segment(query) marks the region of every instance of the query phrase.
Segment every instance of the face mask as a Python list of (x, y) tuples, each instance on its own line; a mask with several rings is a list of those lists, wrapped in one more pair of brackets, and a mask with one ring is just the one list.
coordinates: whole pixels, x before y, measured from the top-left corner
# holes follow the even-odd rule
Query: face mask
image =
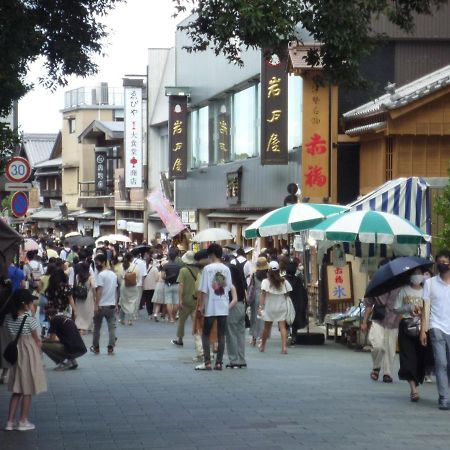
[(424, 279), (423, 275), (419, 274), (415, 274), (410, 277), (410, 282), (415, 285), (418, 285), (422, 283)]
[(438, 263), (437, 266), (437, 268), (440, 274), (444, 274), (448, 272), (450, 270), (450, 266), (446, 264)]
[(123, 257), (118, 257), (118, 261), (121, 262), (123, 261)]

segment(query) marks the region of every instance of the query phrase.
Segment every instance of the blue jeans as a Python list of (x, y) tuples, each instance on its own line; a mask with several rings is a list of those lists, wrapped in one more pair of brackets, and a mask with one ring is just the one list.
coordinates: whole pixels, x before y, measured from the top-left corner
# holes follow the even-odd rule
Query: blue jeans
[(448, 405), (449, 403), (450, 366), (450, 335), (443, 332), (436, 328), (429, 329), (429, 334), (432, 345), (435, 362), (435, 372), (440, 404)]

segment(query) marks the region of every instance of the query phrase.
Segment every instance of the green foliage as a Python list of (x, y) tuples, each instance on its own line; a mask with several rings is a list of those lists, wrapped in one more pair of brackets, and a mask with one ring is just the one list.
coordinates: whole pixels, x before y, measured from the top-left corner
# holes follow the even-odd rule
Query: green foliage
[(101, 22), (101, 18), (122, 0), (0, 0), (0, 116), (8, 114), (14, 100), (21, 98), (31, 87), (24, 80), (29, 69), (29, 65), (39, 57), (43, 57), (47, 75), (39, 81), (48, 88), (67, 85), (67, 77), (71, 75), (88, 76), (96, 73), (97, 67), (92, 60), (93, 56), (101, 53), (102, 40), (106, 35), (105, 27)]
[(14, 153), (16, 146), (20, 143), (20, 139), (17, 133), (9, 128), (7, 124), (0, 122), (0, 176), (3, 175), (7, 161)]
[(371, 52), (380, 36), (376, 36), (372, 27), (373, 22), (381, 13), (403, 30), (412, 32), (414, 25), (414, 14), (430, 14), (433, 6), (443, 3), (447, 0), (356, 0), (288, 0), (282, 1), (266, 0), (173, 0), (178, 14), (188, 10), (196, 16), (180, 29), (185, 31), (192, 40), (192, 45), (187, 47), (188, 51), (202, 51), (212, 47), (216, 54), (222, 53), (231, 61), (241, 65), (240, 51), (244, 48), (261, 48), (273, 51), (286, 46), (286, 42), (300, 40), (298, 24), (302, 24), (303, 28), (318, 42), (323, 44), (320, 50), (310, 50), (307, 59), (308, 63), (315, 66), (322, 60), (325, 77), (332, 82), (349, 85), (363, 85), (363, 80), (359, 71), (360, 61)]
[[(434, 241), (439, 249), (446, 249), (450, 248), (450, 177), (449, 180), (449, 184), (444, 188), (442, 193), (435, 200), (435, 210), (437, 214), (443, 218), (443, 227), (440, 233)], [(449, 170), (449, 178), (450, 176), (450, 168)]]
[(6, 215), (11, 216), (12, 214), (11, 205), (11, 201), (13, 193), (11, 193), (2, 199), (1, 204), (1, 208), (0, 215), (5, 215), (4, 212), (8, 212), (7, 213)]

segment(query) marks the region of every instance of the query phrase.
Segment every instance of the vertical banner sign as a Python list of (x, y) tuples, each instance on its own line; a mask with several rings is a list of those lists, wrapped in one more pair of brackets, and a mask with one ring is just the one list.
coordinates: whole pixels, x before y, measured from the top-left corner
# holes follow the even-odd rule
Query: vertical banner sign
[(288, 89), (287, 54), (279, 54), (265, 55), (262, 51), (261, 76), (261, 165), (269, 165), (267, 164), (277, 165), (288, 164)]
[(169, 96), (169, 121), (168, 125), (169, 143), (169, 179), (186, 179), (187, 175), (187, 96)]
[(102, 194), (106, 192), (107, 184), (107, 155), (106, 151), (95, 151), (95, 190), (97, 194)]
[(218, 162), (223, 163), (230, 161), (230, 117), (228, 103), (224, 101), (220, 106), (218, 118)]
[(125, 137), (124, 141), (125, 147), (125, 188), (142, 188), (142, 179), (143, 175), (142, 171), (143, 163), (142, 123), (142, 88), (126, 86), (124, 89), (125, 93)]
[(330, 174), (329, 159), (330, 145), (329, 141), (330, 127), (329, 113), (330, 109), (330, 88), (327, 86), (320, 86), (310, 77), (303, 77), (303, 127), (302, 160), (301, 168), (302, 172), (302, 195), (311, 199), (323, 201), (323, 198), (328, 198), (330, 194), (329, 189), (329, 178)]

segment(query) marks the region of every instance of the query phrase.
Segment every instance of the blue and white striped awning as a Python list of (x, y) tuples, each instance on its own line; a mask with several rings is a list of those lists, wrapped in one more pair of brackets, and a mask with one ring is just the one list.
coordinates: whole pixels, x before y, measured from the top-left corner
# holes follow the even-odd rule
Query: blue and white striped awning
[[(351, 210), (372, 210), (391, 213), (397, 215), (410, 221), (423, 230), (426, 234), (431, 235), (431, 212), (429, 186), (423, 178), (417, 177), (410, 177), (408, 178), (399, 178), (385, 183), (373, 191), (363, 196), (354, 202), (347, 205)], [(387, 256), (387, 252), (385, 246), (380, 246), (380, 256)], [(371, 245), (369, 249), (369, 256), (374, 256), (376, 251), (375, 246)], [(355, 249), (356, 256), (361, 256), (362, 252), (356, 244)], [(426, 256), (430, 255), (431, 249), (430, 244), (426, 244)]]

